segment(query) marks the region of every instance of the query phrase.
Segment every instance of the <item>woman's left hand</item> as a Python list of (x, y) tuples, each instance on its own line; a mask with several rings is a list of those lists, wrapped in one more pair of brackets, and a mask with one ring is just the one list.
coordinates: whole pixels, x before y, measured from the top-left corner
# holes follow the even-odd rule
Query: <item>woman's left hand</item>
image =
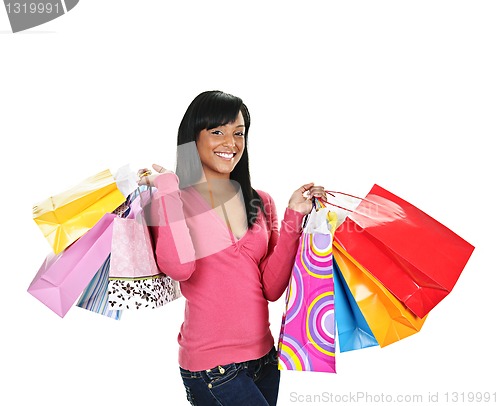
[(293, 210), (300, 212), (304, 215), (308, 214), (312, 209), (312, 198), (315, 197), (324, 200), (328, 200), (323, 186), (314, 186), (313, 182), (301, 186), (298, 190), (294, 191), (289, 201), (288, 207)]
[(172, 171), (168, 170), (160, 165), (154, 164), (152, 165), (153, 169), (158, 173), (152, 173), (152, 171), (146, 168), (140, 169), (137, 174), (139, 176), (138, 185), (146, 185), (151, 186), (154, 184), (154, 180), (159, 174), (166, 173), (173, 173)]

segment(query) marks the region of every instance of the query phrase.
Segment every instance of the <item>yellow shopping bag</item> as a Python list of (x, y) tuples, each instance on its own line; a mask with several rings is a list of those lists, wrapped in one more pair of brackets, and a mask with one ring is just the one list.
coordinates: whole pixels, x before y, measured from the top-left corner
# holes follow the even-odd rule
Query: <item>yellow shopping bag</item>
[(86, 179), (69, 190), (44, 200), (33, 207), (33, 218), (52, 247), (55, 254), (60, 253), (94, 226), (105, 214), (114, 210), (124, 202), (126, 198), (119, 189), (115, 179), (109, 170), (106, 170)]
[(373, 334), (381, 347), (386, 346), (420, 331), (425, 320), (426, 316), (422, 319), (413, 314), (408, 308), (391, 293), (373, 276), (350, 256), (335, 240), (333, 246), (333, 256), (353, 296)]

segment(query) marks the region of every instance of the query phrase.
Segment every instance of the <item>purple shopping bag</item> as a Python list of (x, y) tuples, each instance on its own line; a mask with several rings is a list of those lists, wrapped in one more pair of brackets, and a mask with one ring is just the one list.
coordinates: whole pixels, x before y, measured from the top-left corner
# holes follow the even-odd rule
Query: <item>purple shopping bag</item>
[(52, 253), (48, 255), (28, 288), (28, 292), (60, 316), (64, 317), (102, 265), (110, 253), (112, 236), (113, 221), (116, 215), (107, 213), (89, 231), (60, 253), (56, 255)]

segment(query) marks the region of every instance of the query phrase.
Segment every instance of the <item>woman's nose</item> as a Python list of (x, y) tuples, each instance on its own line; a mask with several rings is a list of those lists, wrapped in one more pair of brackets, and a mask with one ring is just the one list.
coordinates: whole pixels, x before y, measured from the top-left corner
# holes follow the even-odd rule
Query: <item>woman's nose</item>
[(231, 147), (236, 145), (235, 140), (235, 138), (230, 134), (228, 134), (224, 136), (223, 144)]

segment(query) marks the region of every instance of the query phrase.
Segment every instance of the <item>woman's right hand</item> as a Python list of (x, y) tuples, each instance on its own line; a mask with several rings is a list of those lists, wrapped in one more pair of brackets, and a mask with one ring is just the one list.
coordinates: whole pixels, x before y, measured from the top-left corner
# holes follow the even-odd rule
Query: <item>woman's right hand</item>
[[(138, 184), (139, 185), (143, 185), (152, 186), (154, 183), (155, 178), (159, 175), (165, 173), (174, 173), (174, 172), (166, 169), (162, 166), (161, 165), (153, 164), (152, 167), (156, 173), (151, 173), (153, 172), (149, 169), (145, 168), (141, 169), (139, 169), (137, 173), (139, 177)], [(146, 173), (150, 173), (149, 175), (145, 175)]]

